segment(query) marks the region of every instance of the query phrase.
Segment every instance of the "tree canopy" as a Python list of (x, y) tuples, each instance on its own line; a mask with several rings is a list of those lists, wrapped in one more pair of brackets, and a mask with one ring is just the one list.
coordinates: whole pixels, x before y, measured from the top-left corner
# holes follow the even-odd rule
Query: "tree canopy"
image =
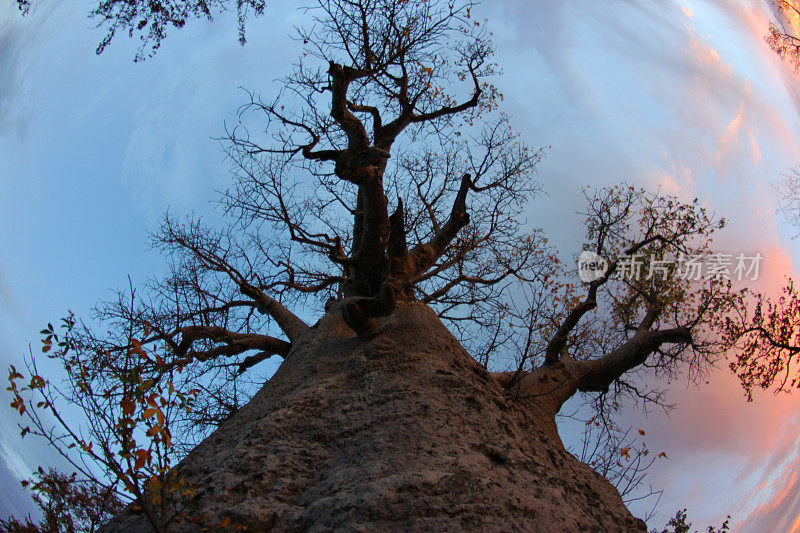
[(791, 0), (772, 0), (772, 5), (776, 16), (775, 20), (770, 22), (769, 31), (765, 39), (768, 44), (780, 58), (789, 62), (795, 70), (800, 69), (800, 39), (797, 35), (796, 25), (800, 20), (800, 11)]
[[(230, 0), (99, 0), (97, 6), (89, 12), (89, 17), (97, 21), (98, 26), (106, 29), (106, 34), (95, 51), (99, 54), (104, 51), (118, 33), (126, 33), (132, 38), (137, 36), (141, 42), (134, 61), (140, 61), (153, 56), (159, 48), (169, 29), (180, 29), (193, 19), (212, 20), (214, 16), (230, 9), (235, 3)], [(249, 15), (259, 16), (264, 12), (265, 0), (236, 0), (235, 6), (238, 22), (239, 42), (246, 43), (245, 24)], [(24, 15), (29, 13), (35, 1), (29, 0), (16, 0), (19, 11)]]
[[(735, 356), (729, 364), (730, 369), (737, 375), (749, 401), (757, 390), (772, 390), (776, 392), (788, 392), (800, 386), (795, 366), (800, 347), (800, 295), (792, 277), (787, 274), (785, 283), (776, 296), (753, 292), (748, 300), (750, 305), (740, 307), (726, 320), (725, 333), (728, 342), (736, 348)], [(795, 167), (777, 186), (779, 212), (789, 224), (797, 228), (800, 223), (798, 212), (800, 205), (800, 175)]]

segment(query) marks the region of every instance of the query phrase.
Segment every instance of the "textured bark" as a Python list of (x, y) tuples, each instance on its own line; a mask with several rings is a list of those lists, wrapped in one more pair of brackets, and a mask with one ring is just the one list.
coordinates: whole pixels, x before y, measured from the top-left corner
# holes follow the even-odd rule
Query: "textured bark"
[[(270, 382), (245, 406), (193, 451), (178, 467), (179, 474), (199, 487), (194, 502), (217, 524), (227, 517), (248, 527), (247, 532), (345, 529), (356, 531), (415, 530), (646, 531), (644, 523), (630, 515), (614, 486), (565, 451), (556, 433), (547, 401), (517, 398), (467, 354), (426, 305), (402, 302), (390, 316), (380, 319), (368, 338), (358, 338), (344, 323), (337, 305), (294, 344), (291, 353)], [(128, 513), (116, 518), (104, 531), (150, 531), (143, 517)]]

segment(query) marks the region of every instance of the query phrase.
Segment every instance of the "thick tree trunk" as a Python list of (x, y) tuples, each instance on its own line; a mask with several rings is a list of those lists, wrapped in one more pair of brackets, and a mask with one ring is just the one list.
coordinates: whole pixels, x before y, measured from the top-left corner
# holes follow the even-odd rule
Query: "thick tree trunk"
[[(369, 338), (358, 339), (342, 320), (338, 305), (297, 341), (274, 377), (251, 401), (210, 436), (179, 465), (179, 474), (199, 487), (194, 502), (216, 525), (226, 517), (247, 527), (247, 532), (344, 529), (374, 531), (397, 530), (646, 531), (644, 523), (631, 515), (613, 486), (563, 449), (552, 421), (553, 413), (537, 408), (536, 401), (515, 399), (505, 393), (497, 380), (475, 363), (427, 306), (405, 303), (379, 322)], [(107, 526), (106, 531), (151, 531), (143, 517), (125, 513)], [(175, 531), (192, 530), (184, 524)]]

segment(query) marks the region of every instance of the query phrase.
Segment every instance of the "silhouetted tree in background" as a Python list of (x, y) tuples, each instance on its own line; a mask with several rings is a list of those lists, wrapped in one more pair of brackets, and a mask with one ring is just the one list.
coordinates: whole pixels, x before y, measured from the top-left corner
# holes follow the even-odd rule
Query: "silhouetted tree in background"
[[(245, 44), (245, 22), (249, 15), (257, 16), (264, 13), (265, 0), (157, 0), (99, 0), (97, 6), (89, 12), (90, 18), (97, 21), (98, 26), (106, 29), (107, 33), (98, 46), (96, 52), (101, 54), (119, 32), (127, 33), (131, 37), (138, 36), (141, 43), (134, 60), (141, 61), (153, 56), (171, 28), (180, 29), (193, 19), (213, 20), (213, 17), (233, 7), (237, 13), (239, 37), (240, 43)], [(35, 1), (27, 0), (16, 0), (18, 8), (23, 15), (28, 14)]]
[(800, 39), (797, 35), (796, 24), (800, 23), (800, 11), (791, 0), (771, 0), (776, 19), (770, 22), (769, 31), (766, 40), (770, 47), (783, 59), (787, 61), (797, 70), (800, 68)]
[(76, 475), (67, 476), (52, 469), (44, 470), (40, 467), (34, 475), (34, 479), (24, 481), (23, 486), (29, 487), (34, 493), (33, 497), (43, 516), (39, 523), (34, 523), (29, 517), (22, 522), (13, 518), (6, 520), (0, 519), (0, 528), (7, 533), (57, 533), (94, 532), (123, 509), (123, 504), (114, 494), (113, 489), (91, 481), (79, 480)]

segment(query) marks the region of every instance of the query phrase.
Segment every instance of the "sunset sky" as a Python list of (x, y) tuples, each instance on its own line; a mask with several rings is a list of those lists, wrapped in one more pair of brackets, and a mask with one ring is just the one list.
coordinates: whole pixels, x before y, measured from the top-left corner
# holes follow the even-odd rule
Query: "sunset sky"
[[(92, 1), (41, 0), (29, 17), (21, 20), (11, 2), (0, 3), (0, 335), (0, 365), (17, 364), (43, 325), (71, 311), (86, 316), (93, 303), (116, 288), (161, 272), (161, 258), (145, 246), (147, 234), (168, 206), (173, 213), (209, 213), (213, 191), (225, 188), (229, 178), (217, 141), (245, 98), (240, 86), (270, 97), (296, 56), (297, 45), (286, 33), (304, 19), (290, 1), (268, 1), (269, 16), (249, 21), (247, 46), (237, 45), (235, 20), (226, 16), (212, 24), (193, 24), (169, 36), (154, 59), (134, 65), (135, 43), (120, 35), (101, 57), (93, 52), (104, 33), (85, 18)], [(546, 230), (567, 260), (582, 244), (581, 187), (627, 182), (701, 202), (731, 222), (715, 243), (729, 253), (760, 253), (765, 257), (756, 290), (775, 291), (787, 275), (796, 275), (800, 229), (787, 226), (777, 214), (775, 184), (800, 161), (800, 85), (795, 74), (770, 51), (764, 41), (771, 13), (767, 0), (610, 0), (606, 2), (534, 0), (492, 0), (480, 9), (492, 30), (504, 76), (497, 81), (514, 126), (531, 146), (550, 146), (537, 174), (546, 193), (529, 206), (528, 219)], [(677, 509), (687, 508), (696, 528), (719, 523), (730, 513), (735, 531), (800, 531), (800, 394), (776, 396), (762, 392), (750, 404), (724, 364), (698, 387), (681, 378), (670, 385), (670, 400), (680, 405), (672, 414), (629, 412), (623, 418), (646, 432), (647, 446), (668, 456), (653, 467), (649, 482), (664, 492), (650, 527), (661, 527)], [(10, 408), (0, 418), (0, 514), (27, 512), (32, 507), (17, 481), (53, 459), (45, 447), (20, 440)], [(631, 506), (639, 517), (649, 512), (649, 503)]]

